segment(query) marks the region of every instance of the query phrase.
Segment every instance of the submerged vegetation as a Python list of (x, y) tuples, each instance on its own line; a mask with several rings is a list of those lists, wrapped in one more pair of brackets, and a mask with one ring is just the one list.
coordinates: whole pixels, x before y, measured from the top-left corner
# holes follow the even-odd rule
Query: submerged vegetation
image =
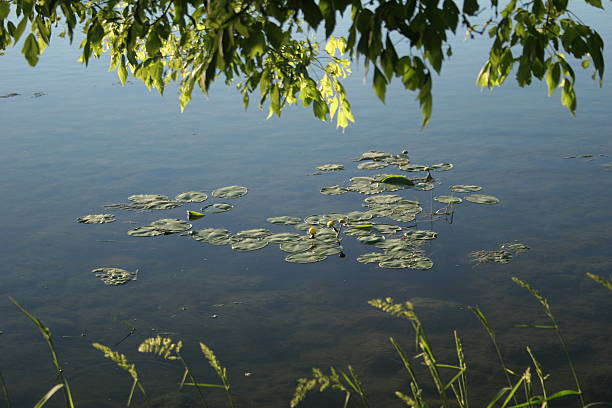
[[(397, 340), (391, 337), (390, 341), (404, 367), (409, 388), (395, 391), (395, 396), (403, 405), (413, 408), (425, 408), (431, 406), (469, 408), (472, 386), (469, 381), (469, 363), (464, 356), (461, 338), (457, 332), (453, 333), (457, 362), (444, 363), (439, 360), (427, 337), (425, 329), (411, 302), (397, 303), (391, 298), (369, 300), (370, 305), (386, 313), (409, 322), (415, 332), (415, 344), (418, 354), (412, 357)], [(546, 383), (549, 376), (529, 345), (524, 348), (531, 362), (520, 370), (510, 370), (497, 341), (495, 329), (477, 306), (470, 309), (483, 326), (496, 351), (500, 366), (508, 383), (496, 393), (488, 397), (487, 408), (545, 408), (551, 406), (550, 402), (561, 398), (565, 399), (578, 398), (580, 407), (585, 408), (610, 405), (602, 402), (587, 403), (565, 340), (547, 299), (537, 290), (519, 278), (513, 277), (515, 283), (529, 292), (541, 305), (551, 324), (547, 325), (524, 324), (518, 326), (554, 332), (565, 355), (574, 383), (571, 389), (551, 390)], [(203, 343), (199, 344), (201, 352), (217, 376), (219, 381), (211, 383), (197, 382), (193, 373), (180, 353), (183, 342), (159, 336), (143, 339), (138, 348), (138, 352), (154, 354), (167, 361), (177, 361), (183, 366), (183, 373), (178, 382), (178, 388), (192, 387), (197, 390), (201, 407), (208, 408), (207, 394), (216, 389), (225, 390), (228, 408), (236, 408), (227, 368), (223, 367), (212, 349)], [(343, 408), (348, 407), (352, 399), (357, 399), (362, 407), (376, 406), (367, 392), (367, 388), (351, 365), (346, 370), (331, 367), (328, 374), (317, 368), (313, 368), (311, 378), (299, 378), (290, 406), (294, 408), (306, 401), (310, 392), (333, 390), (344, 393)], [(38, 327), (49, 347), (53, 363), (60, 380), (33, 408), (41, 408), (61, 388), (64, 392), (65, 407), (72, 408), (76, 406), (54, 345), (51, 332), (44, 324), (11, 298), (16, 307)], [(149, 397), (141, 381), (135, 363), (130, 363), (126, 355), (113, 351), (110, 347), (94, 342), (92, 346), (130, 375), (132, 382), (127, 399), (127, 407), (132, 404), (136, 388), (140, 392), (146, 406), (151, 406)], [(592, 279), (612, 291), (612, 282), (593, 274), (587, 274)], [(1, 375), (1, 383), (7, 406), (11, 406), (9, 393)], [(422, 364), (426, 369), (426, 375), (416, 368)]]

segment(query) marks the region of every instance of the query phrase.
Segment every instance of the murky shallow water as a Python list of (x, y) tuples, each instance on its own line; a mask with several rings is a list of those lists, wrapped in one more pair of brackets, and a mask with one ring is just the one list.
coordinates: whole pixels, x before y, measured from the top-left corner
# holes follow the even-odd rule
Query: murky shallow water
[[(470, 43), (463, 55), (458, 47), (453, 63), (435, 85), (434, 117), (428, 130), (419, 132), (420, 117), (412, 95), (393, 87), (386, 106), (378, 103), (356, 75), (349, 85), (358, 122), (344, 134), (311, 118), (310, 113), (296, 108), (268, 121), (257, 111), (241, 112), (238, 96), (217, 84), (209, 101), (197, 98), (183, 115), (171, 89), (164, 98), (149, 93), (138, 83), (121, 88), (101, 63), (86, 69), (65, 59), (75, 51), (60, 47), (50, 49), (34, 71), (14, 52), (2, 58), (0, 93), (17, 92), (21, 96), (0, 100), (1, 139), (0, 166), (2, 245), (0, 366), (16, 406), (31, 406), (56, 382), (47, 350), (34, 326), (6, 299), (12, 295), (51, 328), (80, 407), (118, 407), (125, 403), (131, 380), (89, 346), (94, 341), (113, 346), (129, 332), (128, 321), (137, 331), (115, 348), (135, 361), (152, 398), (173, 392), (182, 369), (138, 353), (135, 348), (145, 338), (161, 331), (187, 343), (184, 355), (200, 381), (214, 381), (196, 347), (199, 340), (212, 347), (229, 370), (241, 406), (287, 406), (298, 377), (309, 375), (310, 368), (353, 365), (363, 377), (377, 406), (398, 406), (392, 392), (408, 385), (387, 337), (395, 336), (411, 351), (412, 332), (408, 325), (367, 306), (367, 300), (386, 296), (413, 301), (443, 362), (452, 362), (452, 330), (457, 329), (463, 340), (476, 405), (494, 394), (504, 381), (485, 333), (465, 306), (478, 305), (498, 330), (499, 340), (511, 367), (518, 370), (529, 362), (523, 346), (531, 343), (557, 390), (572, 384), (559, 348), (549, 333), (512, 327), (519, 323), (546, 322), (537, 302), (510, 281), (512, 275), (530, 282), (549, 298), (565, 334), (589, 400), (611, 400), (611, 294), (584, 276), (588, 272), (610, 276), (612, 171), (601, 166), (611, 161), (610, 80), (602, 90), (581, 76), (578, 117), (573, 118), (554, 100), (546, 99), (544, 85), (520, 90), (510, 86), (488, 94), (471, 85), (479, 63), (469, 56), (481, 46)], [(433, 224), (440, 237), (425, 247), (435, 266), (430, 271), (386, 270), (354, 261), (369, 248), (347, 242), (345, 258), (331, 257), (323, 263), (300, 265), (286, 263), (276, 247), (244, 253), (202, 244), (185, 237), (131, 238), (125, 231), (161, 217), (182, 217), (186, 207), (154, 213), (116, 212), (119, 222), (103, 225), (80, 225), (74, 219), (138, 193), (166, 194), (238, 184), (250, 187), (249, 195), (233, 201), (234, 210), (194, 222), (195, 227), (222, 226), (234, 231), (257, 227), (286, 230), (266, 224), (266, 217), (358, 210), (364, 197), (355, 193), (337, 197), (321, 196), (319, 189), (361, 173), (349, 159), (371, 149), (395, 152), (408, 149), (413, 163), (453, 162), (455, 169), (439, 174), (442, 184), (433, 194), (444, 194), (449, 184), (475, 184), (503, 201), (496, 206), (458, 205), (453, 224)], [(507, 265), (471, 264), (467, 253), (515, 240), (533, 248)], [(106, 287), (88, 271), (101, 265), (141, 270), (137, 281), (121, 287)], [(317, 164), (344, 163), (346, 171), (309, 177)], [(309, 400), (309, 406), (337, 406), (334, 393)], [(429, 204), (431, 193), (406, 190), (400, 194)], [(172, 395), (158, 406), (190, 406), (189, 402)], [(564, 156), (590, 154), (593, 158), (562, 159)], [(610, 38), (609, 27), (602, 27), (602, 37)]]

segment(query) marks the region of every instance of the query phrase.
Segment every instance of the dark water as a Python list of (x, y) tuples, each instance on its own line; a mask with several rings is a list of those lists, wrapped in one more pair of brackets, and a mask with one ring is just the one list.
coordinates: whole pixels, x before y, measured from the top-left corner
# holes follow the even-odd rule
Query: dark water
[[(208, 100), (198, 96), (182, 115), (173, 88), (162, 98), (136, 83), (121, 87), (103, 63), (94, 63), (87, 69), (75, 62), (77, 50), (59, 45), (47, 50), (36, 69), (29, 68), (15, 49), (0, 59), (0, 94), (19, 92), (17, 97), (0, 99), (0, 177), (2, 234), (0, 284), (0, 366), (15, 406), (31, 406), (57, 381), (45, 345), (34, 326), (7, 300), (12, 295), (51, 328), (74, 393), (81, 407), (119, 407), (125, 403), (131, 378), (102, 357), (90, 343), (117, 344), (135, 326), (137, 331), (115, 348), (136, 363), (149, 394), (161, 406), (191, 406), (192, 393), (175, 394), (181, 367), (136, 352), (140, 341), (161, 331), (186, 343), (184, 355), (200, 382), (215, 382), (197, 347), (198, 340), (211, 346), (228, 369), (241, 407), (287, 407), (297, 378), (308, 375), (311, 367), (353, 366), (362, 376), (376, 406), (400, 406), (392, 394), (397, 389), (408, 393), (406, 378), (387, 338), (394, 335), (411, 353), (413, 336), (408, 324), (387, 316), (367, 305), (367, 300), (387, 296), (414, 302), (442, 362), (454, 363), (452, 333), (455, 328), (463, 339), (475, 407), (492, 397), (504, 383), (492, 346), (466, 305), (478, 305), (498, 331), (499, 341), (511, 368), (522, 372), (528, 363), (527, 344), (541, 360), (553, 391), (574, 387), (560, 348), (550, 332), (514, 328), (517, 323), (547, 323), (538, 302), (510, 281), (512, 275), (528, 281), (549, 298), (575, 362), (588, 401), (612, 401), (611, 293), (584, 276), (588, 272), (610, 277), (612, 171), (601, 166), (612, 161), (611, 81), (600, 88), (584, 73), (579, 73), (579, 114), (573, 119), (558, 102), (559, 94), (547, 99), (544, 83), (522, 90), (511, 84), (491, 93), (473, 86), (486, 43), (458, 41), (452, 61), (435, 84), (434, 118), (423, 132), (414, 95), (392, 86), (385, 105), (378, 103), (358, 73), (348, 83), (357, 122), (344, 133), (314, 120), (309, 110), (289, 109), (281, 119), (268, 119), (255, 109), (241, 111), (239, 95), (216, 84)], [(102, 225), (77, 225), (75, 217), (102, 212), (102, 205), (124, 201), (131, 194), (156, 193), (173, 196), (181, 192), (237, 184), (249, 187), (249, 195), (233, 201), (234, 210), (194, 222), (196, 228), (214, 226), (237, 230), (259, 227), (288, 230), (265, 223), (266, 217), (360, 210), (363, 195), (322, 196), (318, 189), (364, 174), (349, 160), (370, 149), (397, 152), (407, 148), (414, 163), (454, 162), (454, 170), (438, 174), (440, 183), (433, 195), (446, 194), (448, 184), (476, 184), (502, 201), (493, 207), (466, 203), (457, 206), (453, 224), (419, 225), (439, 232), (439, 238), (424, 246), (435, 267), (428, 271), (386, 270), (356, 262), (355, 257), (371, 250), (346, 239), (347, 258), (330, 257), (323, 263), (306, 265), (288, 264), (276, 246), (245, 253), (199, 243), (181, 235), (135, 239), (124, 232), (159, 218), (184, 216), (185, 208), (198, 210), (198, 204), (160, 212), (116, 212), (118, 222)], [(516, 240), (532, 248), (506, 265), (471, 263), (468, 253)], [(138, 280), (121, 287), (106, 287), (88, 271), (101, 265), (140, 270)], [(608, 42), (612, 39), (608, 14), (585, 12)], [(311, 177), (315, 166), (327, 163), (345, 163), (346, 171)], [(407, 190), (400, 194), (429, 206), (433, 193)], [(338, 405), (335, 393), (307, 400), (314, 407)], [(567, 155), (594, 157), (565, 159)]]

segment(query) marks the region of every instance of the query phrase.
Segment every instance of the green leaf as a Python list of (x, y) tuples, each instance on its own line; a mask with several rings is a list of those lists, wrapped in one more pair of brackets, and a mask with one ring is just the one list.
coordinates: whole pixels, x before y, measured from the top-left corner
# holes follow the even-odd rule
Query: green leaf
[(373, 79), (373, 87), (376, 94), (380, 100), (384, 103), (385, 101), (386, 88), (387, 84), (387, 80), (380, 70), (376, 66), (375, 68)]
[(34, 67), (37, 63), (39, 58), (40, 50), (39, 46), (34, 34), (30, 33), (26, 38), (21, 52), (23, 53), (30, 66)]
[(185, 383), (182, 385), (189, 386), (201, 387), (210, 388), (218, 388), (225, 389), (225, 386), (217, 384), (199, 383), (195, 383), (191, 382), (189, 383)]
[(0, 1), (0, 19), (6, 19), (8, 16), (10, 12), (10, 3), (7, 1)]
[(574, 116), (576, 112), (576, 96), (572, 84), (567, 78), (564, 82), (561, 99), (562, 105), (567, 107)]
[(603, 6), (601, 0), (586, 0), (587, 3), (593, 6), (598, 8), (603, 9)]
[(121, 60), (121, 62), (117, 70), (117, 73), (122, 85), (125, 85), (128, 74), (125, 61), (125, 56), (122, 55)]
[(60, 389), (65, 385), (62, 384), (57, 384), (49, 390), (34, 406), (33, 408), (42, 408), (51, 397)]
[(14, 42), (16, 43), (18, 42), (26, 27), (28, 22), (28, 20), (27, 16), (24, 16), (19, 23), (16, 28), (15, 32), (13, 36), (14, 38)]

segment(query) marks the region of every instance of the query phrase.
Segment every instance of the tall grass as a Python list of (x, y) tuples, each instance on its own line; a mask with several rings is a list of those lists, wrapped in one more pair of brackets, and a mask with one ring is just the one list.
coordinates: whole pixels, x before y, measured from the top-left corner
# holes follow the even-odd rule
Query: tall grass
[[(417, 354), (411, 358), (393, 337), (388, 338), (404, 367), (409, 389), (396, 391), (395, 396), (404, 406), (412, 408), (470, 408), (470, 397), (468, 381), (468, 364), (464, 355), (461, 339), (457, 331), (453, 333), (456, 362), (444, 363), (438, 359), (427, 337), (425, 329), (411, 302), (396, 303), (392, 298), (370, 300), (370, 305), (384, 312), (409, 322), (414, 331)], [(589, 408), (600, 405), (612, 406), (612, 404), (596, 403), (586, 404), (580, 382), (565, 341), (547, 299), (537, 290), (521, 279), (513, 277), (515, 283), (528, 291), (540, 303), (551, 325), (522, 324), (518, 326), (554, 331), (563, 351), (574, 381), (575, 389), (565, 389), (554, 392), (549, 389), (546, 381), (549, 376), (529, 346), (525, 349), (531, 363), (519, 371), (510, 370), (504, 358), (493, 326), (478, 307), (469, 307), (483, 326), (495, 349), (499, 363), (507, 384), (490, 397), (484, 408), (549, 408), (550, 401), (575, 396), (580, 408)], [(166, 360), (177, 360), (182, 364), (184, 371), (178, 383), (180, 390), (184, 387), (196, 387), (202, 407), (208, 408), (203, 390), (224, 389), (228, 408), (236, 408), (227, 368), (223, 367), (214, 352), (207, 345), (200, 343), (200, 350), (221, 383), (202, 383), (196, 381), (190, 369), (180, 353), (182, 342), (159, 336), (142, 341), (137, 351), (158, 355)], [(295, 408), (304, 402), (311, 391), (335, 390), (344, 394), (343, 408), (347, 408), (352, 399), (365, 408), (375, 406), (357, 372), (349, 365), (346, 370), (330, 367), (328, 374), (317, 368), (313, 368), (311, 377), (298, 379), (290, 407)], [(61, 382), (50, 389), (33, 408), (41, 408), (58, 390), (63, 390), (66, 407), (71, 408), (75, 406), (48, 328), (13, 299), (9, 299), (31, 320), (35, 323), (49, 346), (53, 362)], [(94, 347), (131, 375), (133, 381), (126, 405), (131, 404), (135, 390), (139, 390), (148, 406), (149, 399), (139, 378), (135, 365), (130, 363), (126, 356), (98, 343), (92, 343)], [(612, 283), (598, 276), (589, 274), (590, 278), (612, 290)], [(7, 408), (11, 408), (9, 393), (0, 373), (0, 381), (7, 404)], [(418, 375), (414, 365), (425, 366), (427, 375)], [(434, 395), (426, 395), (425, 389), (434, 389)]]

